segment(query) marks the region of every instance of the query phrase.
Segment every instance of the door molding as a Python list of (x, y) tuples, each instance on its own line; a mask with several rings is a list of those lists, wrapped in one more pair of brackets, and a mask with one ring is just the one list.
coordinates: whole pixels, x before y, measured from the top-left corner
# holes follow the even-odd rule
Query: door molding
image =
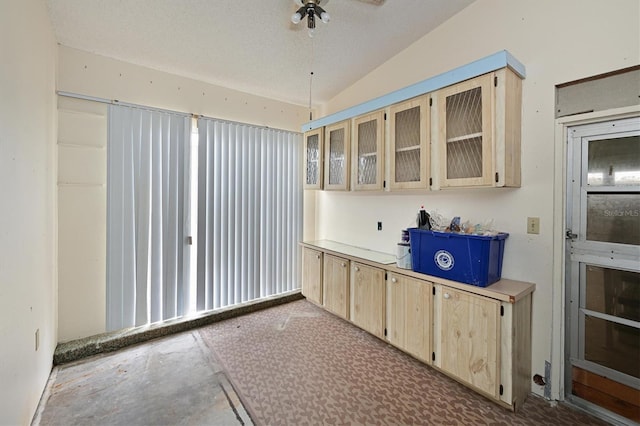
[(553, 263), (552, 286), (552, 323), (551, 362), (552, 366), (550, 375), (551, 387), (550, 397), (554, 400), (565, 400), (565, 343), (566, 311), (565, 307), (566, 255), (566, 241), (565, 236), (567, 219), (566, 202), (567, 191), (566, 184), (567, 172), (566, 168), (568, 151), (568, 127), (639, 116), (640, 112), (640, 105), (633, 106), (563, 117), (555, 120), (554, 154), (553, 223)]

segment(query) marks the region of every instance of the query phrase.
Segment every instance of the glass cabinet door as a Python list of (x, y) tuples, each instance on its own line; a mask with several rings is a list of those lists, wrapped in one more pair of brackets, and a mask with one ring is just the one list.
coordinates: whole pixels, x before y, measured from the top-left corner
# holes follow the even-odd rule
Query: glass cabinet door
[(492, 73), (445, 88), (438, 92), (439, 145), (441, 162), (440, 167), (441, 187), (462, 186), (483, 186), (492, 185), (493, 155), (492, 149), (491, 94)]
[(390, 188), (395, 189), (427, 188), (429, 184), (429, 130), (428, 96), (422, 96), (390, 107)]
[(305, 133), (305, 148), (304, 153), (305, 175), (304, 189), (322, 189), (322, 180), (323, 170), (322, 165), (323, 143), (323, 129), (319, 128), (309, 132)]
[(350, 130), (349, 121), (342, 121), (344, 122), (325, 127), (325, 178), (324, 190), (349, 190), (349, 177)]
[(384, 135), (384, 111), (379, 111), (374, 113), (359, 117), (354, 120), (354, 139), (355, 143), (354, 150), (353, 177), (354, 189), (359, 190), (370, 190), (382, 189), (384, 176), (384, 161), (383, 157)]

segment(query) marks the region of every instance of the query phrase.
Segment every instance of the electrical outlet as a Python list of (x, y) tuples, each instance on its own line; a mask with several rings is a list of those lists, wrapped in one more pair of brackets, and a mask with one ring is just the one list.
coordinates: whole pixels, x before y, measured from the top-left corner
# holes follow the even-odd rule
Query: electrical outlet
[(377, 224), (377, 228), (379, 232), (380, 231), (382, 230), (382, 223), (380, 220)]
[(39, 329), (36, 329), (35, 334), (35, 350), (38, 351), (39, 347)]
[(527, 233), (530, 234), (539, 234), (540, 232), (540, 221), (539, 217), (528, 217), (527, 220)]

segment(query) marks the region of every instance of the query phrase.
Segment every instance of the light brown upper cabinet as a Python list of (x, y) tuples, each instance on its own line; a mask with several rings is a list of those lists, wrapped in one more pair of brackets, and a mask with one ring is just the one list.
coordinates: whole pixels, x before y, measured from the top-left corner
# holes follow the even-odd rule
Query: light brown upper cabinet
[(356, 190), (379, 190), (383, 188), (384, 176), (384, 111), (378, 111), (373, 113), (358, 117), (354, 119), (354, 142), (352, 176), (353, 188)]
[(520, 187), (521, 79), (507, 67), (436, 91), (437, 100), (438, 142), (440, 179), (439, 184), (440, 188), (481, 186), (488, 187)]
[(305, 174), (304, 189), (322, 189), (323, 166), (322, 162), (323, 154), (323, 128), (319, 128), (305, 133), (304, 138), (305, 142), (304, 151)]
[(423, 189), (428, 187), (430, 174), (429, 168), (430, 158), (429, 146), (430, 132), (430, 118), (428, 102), (428, 95), (424, 95), (402, 103), (391, 105), (390, 110), (390, 170), (389, 177), (391, 189)]
[(325, 157), (324, 190), (349, 190), (350, 164), (350, 122), (348, 120), (325, 127)]

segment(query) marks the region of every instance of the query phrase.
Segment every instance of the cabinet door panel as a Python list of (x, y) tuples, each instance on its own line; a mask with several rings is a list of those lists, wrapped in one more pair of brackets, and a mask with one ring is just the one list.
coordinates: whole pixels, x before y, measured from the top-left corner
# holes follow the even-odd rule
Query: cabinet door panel
[(384, 159), (383, 155), (384, 139), (384, 114), (382, 110), (374, 113), (359, 117), (354, 120), (354, 132), (353, 173), (352, 180), (354, 189), (359, 190), (371, 190), (382, 189), (384, 177)]
[(439, 319), (440, 334), (439, 352), (436, 356), (442, 369), (454, 375), (460, 379), (496, 398), (498, 397), (499, 377), (498, 369), (499, 365), (500, 320), (499, 311), (500, 303), (496, 300), (471, 294), (446, 287), (442, 287), (438, 295), (440, 308)]
[(494, 183), (492, 173), (494, 162), (493, 144), (492, 105), (493, 94), (491, 90), (492, 74), (488, 74), (443, 89), (438, 92), (439, 145), (440, 155), (441, 187), (462, 186), (490, 186)]
[(387, 283), (387, 308), (386, 312), (387, 322), (387, 340), (396, 347), (402, 348), (406, 348), (406, 320), (405, 316), (407, 303), (406, 299), (407, 295), (405, 290), (406, 288), (403, 284), (403, 278), (394, 274), (390, 274)]
[(326, 309), (346, 319), (349, 319), (349, 260), (326, 254), (324, 256), (323, 283), (323, 304)]
[(304, 154), (305, 176), (304, 189), (322, 189), (323, 164), (322, 160), (323, 156), (323, 129), (319, 128), (309, 132), (305, 133), (305, 149)]
[(316, 251), (305, 247), (303, 248), (302, 273), (302, 294), (309, 300), (322, 305), (322, 271), (323, 267), (322, 258), (322, 252)]
[(385, 312), (385, 291), (384, 270), (353, 262), (351, 270), (351, 295), (350, 318), (353, 323), (367, 331), (381, 338), (384, 336)]
[(405, 350), (409, 353), (431, 365), (431, 330), (432, 326), (431, 317), (433, 296), (431, 283), (409, 278), (407, 278), (405, 287), (406, 298), (407, 302), (406, 307), (406, 322), (405, 326), (406, 334), (406, 341)]
[(427, 188), (429, 183), (429, 160), (430, 156), (429, 147), (429, 116), (427, 102), (428, 96), (422, 96), (412, 100), (391, 106), (390, 111), (390, 188), (395, 189)]
[(389, 342), (426, 363), (431, 365), (431, 359), (432, 297), (432, 283), (396, 274), (390, 273), (387, 283), (387, 338)]
[(324, 188), (327, 190), (349, 190), (350, 164), (350, 138), (351, 140), (349, 120), (325, 127), (325, 155), (324, 159), (325, 167), (325, 179)]

